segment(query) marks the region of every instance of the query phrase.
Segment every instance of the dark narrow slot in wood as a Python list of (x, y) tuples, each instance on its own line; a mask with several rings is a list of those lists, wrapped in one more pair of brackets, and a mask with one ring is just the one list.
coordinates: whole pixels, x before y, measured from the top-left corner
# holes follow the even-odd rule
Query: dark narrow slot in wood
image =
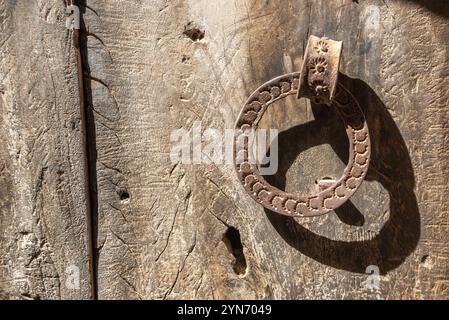
[(87, 34), (85, 24), (83, 18), (86, 8), (86, 1), (73, 1), (73, 4), (80, 8), (80, 30), (74, 30), (73, 39), (77, 54), (78, 74), (80, 97), (80, 101), (81, 123), (83, 135), (83, 141), (85, 149), (85, 175), (87, 207), (86, 209), (87, 217), (89, 244), (89, 256), (91, 284), (91, 299), (95, 300), (98, 299), (98, 252), (97, 248), (98, 220), (97, 172), (96, 165), (96, 138), (95, 119), (91, 108), (92, 100), (90, 79), (88, 76), (90, 73), (87, 44)]

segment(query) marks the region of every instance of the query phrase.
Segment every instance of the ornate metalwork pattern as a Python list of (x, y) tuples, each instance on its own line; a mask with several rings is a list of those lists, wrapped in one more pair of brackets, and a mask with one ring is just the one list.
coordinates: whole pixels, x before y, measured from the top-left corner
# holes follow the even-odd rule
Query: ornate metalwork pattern
[[(325, 214), (339, 207), (353, 195), (362, 182), (367, 172), (370, 159), (370, 136), (364, 115), (358, 103), (351, 93), (340, 84), (336, 84), (336, 77), (328, 77), (323, 81), (327, 89), (319, 88), (316, 84), (313, 74), (318, 73), (323, 73), (323, 68), (338, 67), (338, 63), (331, 62), (324, 56), (316, 56), (306, 57), (304, 63), (309, 66), (300, 73), (293, 73), (280, 76), (267, 82), (250, 95), (241, 112), (236, 123), (237, 135), (235, 141), (240, 141), (252, 130), (257, 130), (259, 122), (267, 108), (276, 101), (291, 95), (302, 95), (299, 89), (303, 85), (307, 85), (305, 92), (316, 91), (306, 97), (313, 98), (330, 99), (332, 107), (335, 107), (340, 117), (344, 123), (349, 141), (349, 161), (340, 180), (327, 182), (318, 194), (306, 196), (295, 194), (287, 193), (271, 185), (261, 176), (258, 163), (251, 163), (250, 158), (251, 149), (246, 141), (239, 150), (235, 142), (235, 166), (239, 180), (249, 195), (256, 201), (268, 209), (284, 215), (309, 217)], [(329, 52), (330, 48), (329, 41), (313, 41), (314, 50), (325, 52)], [(329, 70), (327, 74), (334, 74), (336, 70)]]
[(320, 104), (325, 104), (330, 105), (336, 93), (339, 66), (342, 48), (342, 42), (330, 40), (326, 38), (319, 38), (314, 36), (310, 36), (306, 50), (301, 72), (298, 94), (298, 98), (303, 97), (309, 98), (314, 102)]

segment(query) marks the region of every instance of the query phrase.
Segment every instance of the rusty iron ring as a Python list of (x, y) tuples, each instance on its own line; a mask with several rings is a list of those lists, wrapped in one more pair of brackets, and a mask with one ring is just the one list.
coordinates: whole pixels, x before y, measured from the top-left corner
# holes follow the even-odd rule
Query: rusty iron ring
[[(339, 207), (351, 197), (362, 183), (368, 170), (370, 159), (370, 139), (369, 132), (365, 117), (355, 97), (341, 84), (337, 83), (338, 71), (341, 49), (341, 43), (334, 41), (310, 36), (301, 73), (296, 72), (280, 76), (265, 83), (250, 95), (241, 112), (236, 123), (237, 132), (234, 143), (234, 162), (239, 180), (248, 194), (256, 201), (268, 209), (287, 216), (311, 217), (325, 214)], [(267, 108), (276, 101), (290, 95), (295, 95), (308, 98), (317, 103), (325, 104), (336, 108), (338, 114), (344, 123), (349, 142), (349, 160), (341, 178), (323, 183), (321, 191), (314, 195), (304, 196), (292, 193), (287, 193), (269, 184), (260, 174), (259, 163), (249, 161), (251, 151), (247, 139), (249, 135), (258, 129), (258, 124)]]

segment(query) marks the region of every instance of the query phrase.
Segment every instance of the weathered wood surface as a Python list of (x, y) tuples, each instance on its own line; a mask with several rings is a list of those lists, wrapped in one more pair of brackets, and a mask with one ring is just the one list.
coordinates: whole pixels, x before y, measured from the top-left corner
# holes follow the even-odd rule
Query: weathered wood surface
[[(91, 295), (88, 256), (88, 237), (86, 217), (86, 196), (84, 170), (84, 146), (82, 137), (76, 52), (72, 44), (71, 35), (65, 27), (65, 4), (60, 1), (0, 1), (0, 224), (0, 299), (88, 299)], [(80, 283), (77, 287), (78, 270)]]
[[(449, 274), (447, 237), (448, 219), (447, 199), (448, 129), (448, 48), (449, 6), (446, 1), (313, 1), (175, 1), (131, 2), (91, 0), (83, 18), (91, 35), (87, 38), (92, 106), (95, 123), (97, 188), (98, 192), (98, 298), (378, 298), (448, 298)], [(194, 121), (201, 121), (202, 128), (231, 128), (244, 101), (251, 91), (274, 76), (300, 69), (304, 47), (309, 33), (344, 41), (343, 73), (360, 80), (345, 79), (364, 106), (372, 132), (374, 157), (367, 181), (348, 205), (325, 217), (297, 221), (266, 212), (244, 193), (231, 166), (170, 164), (170, 131), (179, 128), (192, 129)], [(281, 169), (272, 180), (288, 190), (309, 191), (316, 188), (315, 179), (340, 174), (347, 156), (347, 143), (340, 123), (329, 110), (290, 100), (277, 105), (265, 119), (265, 125), (286, 129), (309, 120), (316, 119), (283, 132), (280, 137)], [(245, 263), (240, 253), (235, 273), (235, 258), (223, 238), (229, 225), (240, 231)], [(364, 287), (367, 265), (378, 265), (381, 272), (381, 291), (371, 292)], [(194, 27), (205, 33), (202, 39), (191, 39), (183, 33)]]
[[(90, 187), (95, 225), (94, 255), (96, 294), (100, 299), (249, 298), (346, 298), (449, 298), (448, 208), (449, 118), (449, 5), (448, 1), (388, 0), (206, 1), (153, 1), (81, 0), (86, 36), (80, 39), (83, 47), (88, 130)], [(41, 1), (26, 10), (19, 0), (16, 6), (0, 2), (4, 19), (0, 46), (2, 128), (1, 169), (2, 293), (6, 298), (17, 297), (47, 298), (88, 297), (89, 283), (81, 283), (81, 293), (63, 289), (64, 267), (73, 261), (82, 269), (81, 281), (87, 281), (86, 209), (83, 158), (76, 65), (59, 2)], [(344, 41), (342, 79), (362, 103), (371, 130), (373, 157), (366, 181), (348, 204), (327, 216), (308, 219), (288, 219), (265, 210), (246, 195), (231, 165), (172, 164), (170, 160), (170, 132), (181, 127), (191, 130), (197, 120), (203, 128), (231, 128), (247, 96), (262, 83), (281, 74), (299, 70), (307, 38), (311, 34)], [(292, 98), (267, 111), (262, 126), (279, 128), (280, 170), (269, 182), (288, 191), (313, 192), (318, 178), (339, 176), (348, 158), (345, 131), (332, 110)], [(35, 260), (33, 250), (18, 250), (21, 237), (29, 237), (29, 229), (20, 230), (22, 221), (31, 221), (33, 235), (43, 244)], [(34, 289), (24, 292), (13, 284), (14, 271), (30, 272)], [(368, 291), (366, 267), (376, 265), (380, 271), (380, 290)], [(27, 268), (29, 258), (43, 267)], [(34, 24), (41, 33), (26, 32)], [(46, 283), (56, 278), (55, 291)], [(18, 38), (19, 31), (30, 39)], [(19, 55), (35, 59), (18, 60)]]

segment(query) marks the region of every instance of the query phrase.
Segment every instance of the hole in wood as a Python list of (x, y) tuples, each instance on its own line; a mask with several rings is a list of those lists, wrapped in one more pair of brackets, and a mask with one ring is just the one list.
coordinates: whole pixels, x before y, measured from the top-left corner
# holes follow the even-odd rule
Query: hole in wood
[(424, 263), (428, 260), (429, 256), (430, 255), (423, 255), (421, 258), (421, 263)]
[(235, 227), (229, 226), (223, 237), (223, 240), (230, 253), (234, 256), (235, 260), (233, 268), (234, 272), (239, 275), (245, 274), (247, 267), (246, 259), (244, 255), (243, 248), (239, 231)]
[(124, 201), (129, 200), (130, 196), (129, 192), (125, 190), (121, 189), (118, 192), (118, 194), (120, 198), (121, 201)]
[(199, 41), (203, 39), (205, 35), (205, 31), (202, 30), (198, 27), (192, 24), (194, 23), (190, 22), (183, 28), (185, 29), (183, 33), (185, 35), (191, 39), (193, 41)]

